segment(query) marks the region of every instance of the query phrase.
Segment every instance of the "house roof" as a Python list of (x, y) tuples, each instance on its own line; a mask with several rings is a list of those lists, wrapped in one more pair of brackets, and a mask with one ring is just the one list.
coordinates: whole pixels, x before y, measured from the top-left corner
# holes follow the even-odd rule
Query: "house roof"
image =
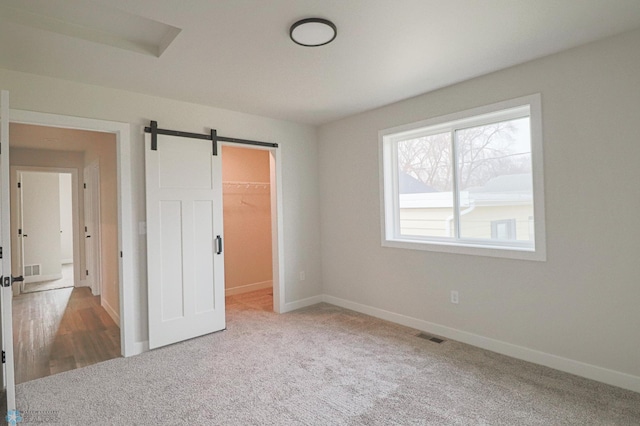
[(426, 193), (437, 192), (437, 190), (427, 185), (415, 178), (402, 171), (399, 171), (398, 178), (399, 192), (400, 194), (421, 193)]
[(478, 187), (468, 188), (469, 193), (495, 193), (518, 192), (532, 192), (532, 179), (530, 174), (512, 174), (510, 175), (503, 175), (493, 178), (486, 182), (484, 186)]
[[(501, 175), (490, 180), (481, 187), (469, 188), (460, 192), (459, 202), (461, 207), (476, 206), (501, 206), (528, 205), (532, 203), (533, 195), (531, 176), (527, 174)], [(402, 186), (400, 186), (400, 208), (452, 208), (454, 199), (451, 192), (440, 192), (435, 190), (420, 192), (402, 192)]]

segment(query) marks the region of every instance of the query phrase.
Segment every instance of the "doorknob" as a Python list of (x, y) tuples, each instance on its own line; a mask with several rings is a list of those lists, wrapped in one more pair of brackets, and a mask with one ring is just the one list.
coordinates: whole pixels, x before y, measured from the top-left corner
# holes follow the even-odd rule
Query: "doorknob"
[(0, 277), (0, 281), (2, 282), (2, 286), (5, 287), (11, 287), (12, 283), (15, 282), (19, 282), (24, 281), (24, 277), (22, 276), (15, 277), (11, 276), (7, 276), (5, 277)]

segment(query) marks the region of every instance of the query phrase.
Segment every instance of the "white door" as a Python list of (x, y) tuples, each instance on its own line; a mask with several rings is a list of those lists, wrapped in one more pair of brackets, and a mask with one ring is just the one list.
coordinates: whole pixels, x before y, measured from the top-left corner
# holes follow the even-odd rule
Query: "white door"
[(9, 95), (8, 91), (1, 91), (0, 117), (1, 119), (0, 138), (0, 245), (2, 249), (2, 258), (0, 262), (0, 274), (2, 278), (2, 285), (0, 292), (1, 321), (2, 361), (2, 383), (5, 390), (7, 408), (8, 412), (16, 409), (15, 393), (15, 378), (13, 350), (12, 307), (11, 272), (10, 208), (9, 197), (10, 186), (9, 179)]
[(151, 136), (147, 134), (145, 138), (147, 209), (147, 253), (148, 275), (149, 345), (151, 349), (225, 329), (224, 262), (222, 251), (222, 182), (220, 157), (212, 155), (212, 141), (172, 136), (158, 135), (158, 150), (151, 150)]
[(90, 287), (94, 295), (101, 295), (101, 274), (100, 251), (100, 218), (99, 211), (100, 207), (99, 190), (99, 167), (97, 162), (93, 162), (84, 169), (84, 209), (85, 231), (85, 269), (84, 273), (86, 285)]
[(63, 278), (60, 259), (60, 216), (59, 173), (27, 171), (19, 173), (19, 188), (21, 222), (13, 227), (14, 233), (17, 227), (18, 238), (22, 243), (22, 259), (20, 271), (26, 272), (25, 282), (38, 282)]

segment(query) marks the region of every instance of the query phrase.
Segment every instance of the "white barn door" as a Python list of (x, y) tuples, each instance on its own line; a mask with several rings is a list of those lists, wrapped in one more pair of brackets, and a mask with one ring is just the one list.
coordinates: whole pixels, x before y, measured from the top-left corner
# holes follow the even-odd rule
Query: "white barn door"
[(157, 150), (151, 150), (151, 135), (145, 134), (145, 143), (147, 210), (147, 242), (149, 330), (149, 345), (151, 349), (225, 329), (224, 262), (222, 251), (222, 182), (220, 157), (213, 155), (212, 141), (172, 136), (158, 135)]

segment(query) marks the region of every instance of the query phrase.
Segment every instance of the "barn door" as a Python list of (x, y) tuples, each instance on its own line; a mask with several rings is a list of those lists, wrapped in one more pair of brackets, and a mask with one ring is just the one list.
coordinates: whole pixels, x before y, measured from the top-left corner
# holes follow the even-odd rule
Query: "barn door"
[(16, 409), (13, 346), (12, 310), (12, 292), (11, 285), (14, 280), (12, 276), (11, 265), (10, 213), (9, 194), (10, 187), (9, 182), (9, 96), (8, 91), (2, 91), (0, 96), (1, 100), (0, 113), (1, 122), (0, 127), (0, 244), (2, 251), (0, 262), (0, 273), (2, 277), (0, 284), (0, 291), (1, 325), (0, 329), (2, 346), (2, 368), (0, 368), (2, 383), (5, 391), (8, 422), (15, 414), (14, 410)]
[(147, 198), (147, 239), (149, 334), (149, 345), (151, 349), (221, 330), (225, 328), (224, 265), (222, 250), (222, 182), (220, 157), (214, 155), (211, 141), (174, 136), (157, 135), (157, 150), (152, 149), (151, 136), (147, 134), (145, 138), (146, 184)]

